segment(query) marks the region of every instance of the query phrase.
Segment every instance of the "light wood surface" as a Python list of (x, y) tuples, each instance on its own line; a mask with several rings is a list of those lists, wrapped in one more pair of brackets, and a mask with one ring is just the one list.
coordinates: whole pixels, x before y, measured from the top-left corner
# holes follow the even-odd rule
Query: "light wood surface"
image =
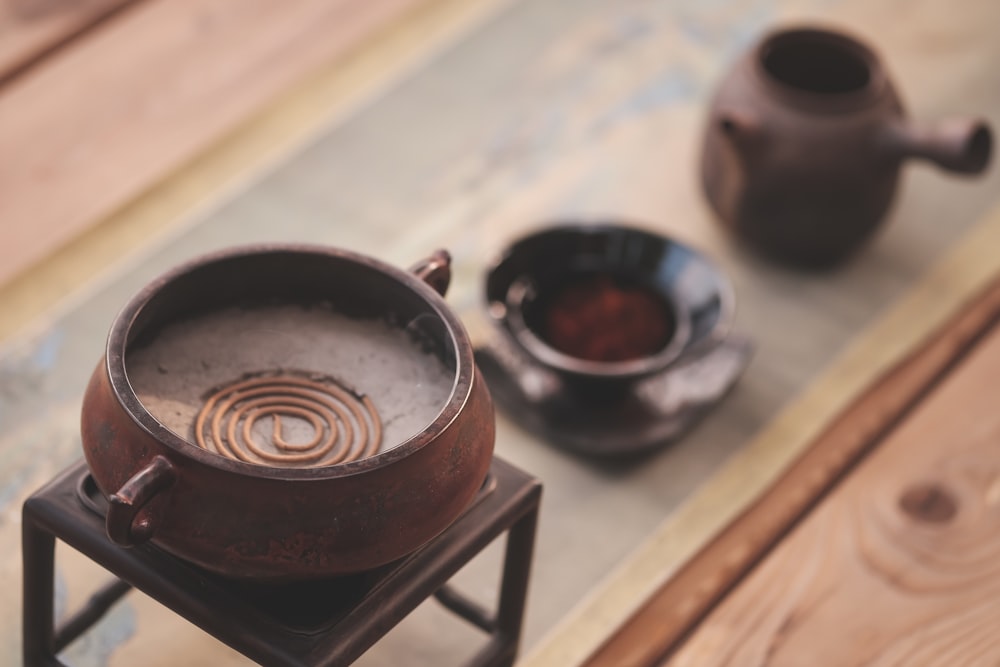
[(421, 0), (381, 0), (360, 3), (349, 0), (292, 0), (280, 3), (242, 0), (148, 0), (91, 32), (0, 89), (0, 155), (7, 156), (0, 165), (0, 284), (5, 282), (157, 182), (294, 83), (337, 55), (346, 53), (373, 32), (417, 4)]
[(406, 13), (405, 19), (391, 23), (349, 53), (326, 62), (312, 74), (266, 104), (252, 116), (175, 171), (59, 247), (50, 247), (43, 260), (0, 284), (0, 343), (20, 333), (23, 337), (46, 327), (61, 309), (71, 308), (139, 249), (158, 243), (197, 221), (200, 214), (239, 190), (313, 139), (326, 128), (342, 120), (419, 66), (510, 0), (426, 0)]
[(991, 330), (1000, 316), (1000, 282), (996, 280), (925, 344), (911, 351), (904, 360), (865, 390), (779, 477), (774, 484), (676, 573), (587, 662), (588, 667), (622, 667), (650, 665), (677, 648), (703, 618), (768, 554), (821, 499), (847, 476), (903, 420), (922, 406), (922, 401)]
[[(997, 379), (1000, 375), (1000, 335), (994, 326), (985, 327), (990, 333), (967, 355), (960, 354), (977, 317), (995, 325), (1000, 287), (993, 288), (976, 312), (969, 313), (948, 334), (901, 369), (919, 374), (919, 366), (957, 355), (961, 360), (940, 384), (911, 379), (928, 388), (927, 395), (848, 477), (720, 604), (665, 664), (670, 666), (793, 665), (994, 665), (1000, 662), (1000, 511), (1000, 411), (996, 410)], [(854, 413), (838, 421), (840, 442), (884, 416)], [(823, 466), (797, 472), (804, 493), (811, 493), (809, 475), (826, 476)], [(737, 529), (747, 538), (756, 528), (746, 523)], [(794, 489), (785, 489), (781, 496), (794, 506)], [(880, 402), (885, 398), (875, 393), (868, 399)], [(721, 562), (715, 560), (716, 571), (722, 576)]]
[(137, 0), (78, 0), (68, 1), (0, 0), (0, 85), (54, 50)]

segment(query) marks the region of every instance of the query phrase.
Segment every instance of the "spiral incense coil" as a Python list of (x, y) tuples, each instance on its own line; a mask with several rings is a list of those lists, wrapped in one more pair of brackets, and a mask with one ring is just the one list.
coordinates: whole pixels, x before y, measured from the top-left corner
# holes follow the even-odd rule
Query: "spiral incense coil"
[[(195, 421), (195, 438), (198, 446), (229, 458), (250, 463), (288, 467), (311, 467), (332, 465), (369, 457), (378, 452), (382, 437), (382, 424), (371, 400), (345, 388), (331, 379), (324, 378), (322, 382), (293, 375), (284, 374), (253, 377), (238, 381), (218, 389), (207, 398)], [(308, 424), (314, 434), (307, 442), (289, 442), (283, 436), (282, 418), (292, 418)], [(255, 424), (263, 419), (270, 419), (272, 423), (270, 443), (263, 442), (254, 431)]]

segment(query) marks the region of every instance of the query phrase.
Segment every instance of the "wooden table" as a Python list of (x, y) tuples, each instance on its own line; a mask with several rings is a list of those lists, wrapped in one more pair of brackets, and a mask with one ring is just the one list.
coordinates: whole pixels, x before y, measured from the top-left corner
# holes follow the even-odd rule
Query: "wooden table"
[(1000, 662), (1000, 570), (997, 566), (1000, 535), (1000, 412), (996, 410), (1000, 379), (1000, 276), (898, 365), (858, 396), (745, 511), (685, 564), (587, 661), (588, 666), (689, 665), (988, 665)]
[(421, 4), (419, 0), (376, 0), (368, 2), (297, 0), (278, 4), (219, 0), (86, 0), (68, 3), (39, 3), (5, 0), (0, 3), (0, 153), (9, 156), (0, 170), (0, 284), (5, 283), (59, 247), (72, 240), (240, 124), (276, 96), (326, 62), (339, 59)]
[[(498, 453), (546, 482), (525, 639), (525, 664), (576, 664), (586, 659), (662, 583), (754, 499), (855, 395), (942, 322), (996, 270), (1000, 223), (988, 215), (1000, 177), (996, 169), (983, 181), (956, 181), (919, 166), (908, 169), (900, 198), (885, 231), (858, 260), (834, 274), (806, 276), (784, 272), (737, 251), (715, 226), (697, 188), (694, 168), (706, 98), (725, 65), (757, 32), (780, 20), (804, 16), (835, 20), (878, 42), (914, 115), (924, 118), (974, 110), (1000, 126), (1000, 92), (993, 83), (1000, 45), (993, 35), (999, 8), (991, 2), (970, 3), (960, 12), (928, 3), (799, 0), (771, 6), (748, 0), (718, 6), (696, 2), (619, 2), (615, 0), (534, 0), (517, 4), (429, 0), (426, 7), (348, 58), (328, 59), (227, 131), (85, 224), (85, 232), (0, 288), (0, 502), (0, 582), (15, 589), (19, 580), (17, 507), (32, 490), (78, 456), (79, 399), (114, 314), (129, 295), (161, 271), (197, 253), (241, 242), (287, 240), (332, 243), (406, 266), (438, 245), (448, 245), (457, 260), (451, 301), (477, 338), (483, 335), (479, 289), (483, 267), (504, 243), (526, 230), (555, 219), (623, 218), (696, 245), (715, 258), (735, 279), (739, 302), (737, 328), (757, 341), (756, 356), (736, 391), (686, 439), (636, 465), (586, 461), (536, 440), (507, 415), (498, 415)], [(177, 650), (192, 664), (245, 664), (147, 601), (118, 607), (90, 642), (71, 647), (72, 657), (88, 664), (177, 664)], [(442, 629), (442, 618), (434, 608), (421, 608), (367, 656), (366, 665), (456, 663), (475, 639)], [(16, 603), (0, 602), (0, 661), (17, 662), (19, 621)], [(464, 573), (461, 585), (488, 601), (496, 592), (494, 551)], [(87, 594), (90, 566), (68, 554), (61, 573), (68, 607)], [(893, 304), (899, 304), (885, 325), (879, 318)]]

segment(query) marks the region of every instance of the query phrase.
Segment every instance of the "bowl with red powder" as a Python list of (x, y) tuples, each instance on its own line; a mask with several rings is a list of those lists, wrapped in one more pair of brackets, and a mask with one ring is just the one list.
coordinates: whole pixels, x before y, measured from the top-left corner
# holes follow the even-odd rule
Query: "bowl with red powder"
[(604, 224), (552, 226), (512, 242), (488, 272), (485, 287), (488, 314), (503, 334), (532, 359), (574, 383), (590, 387), (623, 385), (665, 370), (683, 360), (707, 352), (724, 339), (730, 329), (733, 312), (733, 291), (725, 274), (699, 252), (671, 238), (635, 227)]

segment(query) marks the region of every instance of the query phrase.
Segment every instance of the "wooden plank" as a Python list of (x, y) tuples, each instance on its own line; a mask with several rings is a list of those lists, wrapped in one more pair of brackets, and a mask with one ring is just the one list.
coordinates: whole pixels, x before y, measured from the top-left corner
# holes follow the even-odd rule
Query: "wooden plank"
[(786, 665), (822, 663), (836, 665), (1000, 665), (1000, 568), (1000, 451), (996, 445), (1000, 432), (1000, 412), (996, 408), (996, 378), (1000, 376), (1000, 336), (995, 329), (909, 417), (729, 596), (666, 664), (671, 665)]
[(860, 395), (776, 481), (776, 483), (658, 590), (637, 613), (596, 652), (587, 663), (591, 667), (610, 665), (623, 666), (657, 664), (662, 657), (676, 649), (689, 633), (834, 487), (926, 398), (930, 391), (955, 368), (1000, 318), (1000, 281), (996, 281), (940, 332)]
[(137, 0), (75, 0), (71, 2), (62, 1), (0, 0), (0, 86), (53, 51), (97, 24), (113, 16)]
[(54, 317), (56, 304), (71, 307), (66, 297), (123, 262), (139, 248), (194, 222), (197, 213), (225, 199), (309, 141), (319, 132), (340, 121), (384, 91), (391, 82), (397, 81), (507, 4), (511, 0), (480, 0), (474, 4), (463, 0), (436, 0), (424, 3), (366, 41), (344, 58), (335, 58), (265, 106), (258, 113), (178, 170), (32, 267), (0, 286), (0, 347), (18, 332), (27, 333), (49, 323), (39, 319), (44, 312)]
[(70, 51), (58, 54), (0, 91), (0, 203), (0, 284), (146, 189), (250, 115), (254, 110), (325, 62), (352, 49), (367, 36), (417, 4), (421, 0), (382, 0), (360, 3), (349, 0), (291, 0), (279, 3), (256, 0), (151, 0), (81, 38)]

